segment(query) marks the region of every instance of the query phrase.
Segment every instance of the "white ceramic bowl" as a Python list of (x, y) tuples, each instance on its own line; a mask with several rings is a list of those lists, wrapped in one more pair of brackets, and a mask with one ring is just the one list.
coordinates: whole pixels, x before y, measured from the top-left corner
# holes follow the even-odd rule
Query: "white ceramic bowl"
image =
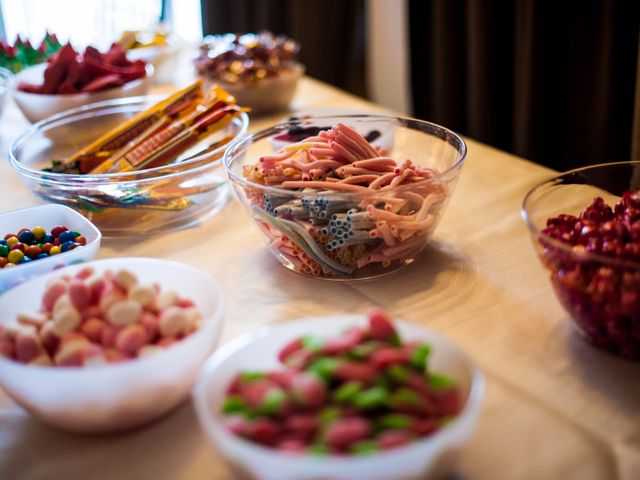
[(11, 88), (13, 98), (24, 115), (30, 122), (34, 123), (57, 113), (76, 108), (92, 103), (119, 98), (142, 95), (147, 94), (154, 71), (152, 64), (147, 64), (147, 77), (128, 82), (123, 85), (91, 93), (63, 94), (45, 94), (29, 93), (18, 90), (18, 85), (23, 82), (38, 84), (42, 84), (44, 72), (49, 64), (43, 63), (25, 69), (14, 76)]
[(250, 113), (263, 114), (280, 111), (286, 109), (293, 97), (297, 88), (298, 81), (303, 75), (305, 70), (303, 65), (297, 64), (292, 70), (284, 71), (276, 76), (268, 78), (254, 84), (233, 84), (202, 77), (206, 86), (218, 84), (236, 98), (238, 104), (244, 107), (252, 108)]
[[(0, 270), (0, 294), (6, 290), (22, 283), (32, 277), (42, 275), (60, 267), (90, 261), (98, 255), (102, 236), (99, 230), (88, 220), (80, 214), (66, 206), (54, 204), (48, 204), (40, 206), (13, 211), (0, 215), (0, 237), (8, 233), (15, 233), (22, 228), (44, 227), (48, 233), (56, 226), (63, 225), (74, 231), (80, 232), (87, 240), (86, 245), (60, 254), (26, 264)], [(4, 312), (0, 307), (0, 312)]]
[(6, 95), (11, 83), (11, 80), (13, 76), (12, 72), (4, 68), (0, 67), (0, 115), (1, 117), (4, 107), (5, 99)]
[(474, 431), (484, 392), (484, 377), (468, 356), (452, 343), (431, 330), (404, 322), (395, 322), (402, 338), (429, 342), (432, 348), (429, 364), (434, 371), (441, 372), (456, 380), (462, 391), (465, 404), (461, 413), (445, 427), (431, 436), (398, 449), (365, 457), (325, 457), (293, 456), (253, 444), (230, 433), (221, 423), (219, 414), (226, 387), (237, 373), (244, 370), (267, 370), (279, 367), (277, 356), (280, 349), (290, 341), (306, 334), (324, 336), (341, 331), (347, 326), (366, 323), (365, 315), (342, 315), (338, 316), (316, 317), (267, 327), (245, 335), (221, 347), (205, 364), (194, 392), (195, 405), (201, 424), (209, 439), (224, 459), (236, 478), (268, 480), (299, 480), (303, 479), (328, 480), (366, 479), (371, 480), (403, 480), (432, 478), (449, 471), (456, 455)]
[[(194, 302), (203, 315), (204, 320), (198, 330), (160, 353), (144, 358), (93, 367), (47, 367), (27, 365), (0, 357), (0, 385), (14, 401), (43, 421), (55, 427), (70, 431), (84, 433), (113, 432), (140, 426), (167, 413), (187, 397), (193, 386), (202, 363), (215, 347), (219, 335), (223, 310), (223, 294), (217, 282), (209, 275), (192, 267), (171, 261), (148, 258), (116, 258), (90, 262), (91, 266), (98, 272), (125, 268), (137, 275), (142, 283), (158, 282), (163, 290), (172, 290)], [(13, 322), (20, 311), (37, 311), (48, 280), (63, 274), (74, 274), (85, 265), (69, 267), (34, 279), (0, 296), (1, 323)]]
[(155, 72), (153, 78), (154, 84), (161, 85), (171, 83), (175, 81), (176, 68), (179, 68), (180, 55), (183, 49), (187, 46), (186, 43), (174, 35), (168, 35), (166, 45), (157, 45), (131, 49), (127, 51), (127, 58), (132, 61), (140, 59), (153, 65)]

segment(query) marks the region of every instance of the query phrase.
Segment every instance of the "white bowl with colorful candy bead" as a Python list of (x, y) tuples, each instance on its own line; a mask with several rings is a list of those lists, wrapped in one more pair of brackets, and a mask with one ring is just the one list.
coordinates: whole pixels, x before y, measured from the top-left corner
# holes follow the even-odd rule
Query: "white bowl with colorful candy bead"
[(460, 349), (433, 331), (403, 322), (391, 322), (383, 312), (373, 311), (366, 315), (352, 315), (317, 317), (264, 328), (241, 337), (220, 348), (205, 365), (194, 393), (196, 408), (202, 425), (209, 439), (224, 458), (233, 474), (239, 478), (271, 480), (326, 479), (422, 479), (441, 474), (449, 469), (456, 454), (466, 442), (475, 428), (484, 391), (484, 376)]
[[(97, 256), (101, 241), (101, 233), (93, 224), (80, 214), (65, 206), (53, 204), (49, 204), (15, 211), (0, 215), (0, 293), (27, 280), (32, 277), (46, 273), (62, 266), (89, 261)], [(64, 241), (60, 242), (60, 234)]]
[(219, 334), (223, 309), (222, 292), (216, 281), (206, 273), (179, 263), (151, 258), (118, 258), (97, 261), (69, 267), (41, 276), (11, 290), (0, 298), (0, 386), (21, 406), (48, 424), (73, 432), (110, 432), (136, 427), (163, 415), (184, 400), (192, 388), (201, 364), (214, 348)]

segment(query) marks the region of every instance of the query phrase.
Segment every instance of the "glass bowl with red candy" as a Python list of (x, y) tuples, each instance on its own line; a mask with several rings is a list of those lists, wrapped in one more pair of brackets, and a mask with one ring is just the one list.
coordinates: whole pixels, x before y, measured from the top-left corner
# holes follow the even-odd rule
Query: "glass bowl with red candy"
[(577, 330), (592, 345), (634, 360), (640, 360), (640, 161), (595, 165), (563, 173), (538, 184), (528, 193), (523, 202), (522, 215), (530, 231), (535, 248), (542, 263), (550, 271), (550, 279), (558, 300), (570, 315)]
[(307, 478), (330, 479), (386, 479), (425, 478), (448, 470), (455, 456), (474, 430), (484, 390), (483, 376), (465, 354), (447, 340), (428, 329), (403, 322), (394, 322), (383, 311), (373, 310), (365, 315), (341, 315), (311, 318), (264, 328), (228, 343), (207, 362), (194, 392), (196, 407), (203, 428), (236, 477), (281, 480)]

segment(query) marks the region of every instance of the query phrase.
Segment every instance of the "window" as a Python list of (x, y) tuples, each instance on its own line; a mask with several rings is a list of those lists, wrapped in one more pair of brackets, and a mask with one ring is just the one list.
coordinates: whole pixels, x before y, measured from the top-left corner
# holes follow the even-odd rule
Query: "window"
[[(160, 19), (164, 0), (137, 0), (133, 2), (124, 2), (116, 0), (54, 0), (0, 0), (7, 40), (13, 44), (17, 33), (37, 46), (47, 30), (56, 34), (61, 42), (71, 41), (78, 49), (90, 44), (102, 49), (107, 48), (125, 30), (142, 30), (156, 27)], [(167, 0), (167, 28), (183, 40), (196, 42), (202, 35), (200, 0)]]

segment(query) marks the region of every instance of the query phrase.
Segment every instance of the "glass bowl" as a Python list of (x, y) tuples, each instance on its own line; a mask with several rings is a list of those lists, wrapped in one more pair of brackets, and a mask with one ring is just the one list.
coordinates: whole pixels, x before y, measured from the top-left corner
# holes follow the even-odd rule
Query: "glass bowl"
[(640, 191), (640, 161), (596, 165), (578, 169), (557, 175), (535, 186), (525, 197), (522, 206), (522, 216), (528, 228), (537, 254), (544, 267), (549, 270), (551, 283), (558, 299), (571, 318), (580, 335), (593, 345), (631, 359), (640, 360), (640, 262), (613, 258), (564, 243), (544, 233), (548, 219), (563, 214), (577, 216), (599, 196), (612, 208), (626, 191)]
[(340, 332), (353, 325), (363, 325), (366, 321), (365, 315), (336, 315), (323, 317), (314, 317), (263, 328), (240, 337), (221, 347), (204, 365), (193, 395), (200, 423), (210, 442), (219, 452), (236, 478), (269, 480), (332, 479), (402, 480), (407, 479), (442, 478), (448, 473), (457, 455), (472, 435), (479, 416), (484, 392), (484, 375), (462, 350), (445, 338), (427, 328), (400, 321), (393, 322), (402, 338), (429, 343), (432, 348), (429, 358), (429, 366), (453, 379), (461, 389), (464, 405), (460, 413), (443, 428), (431, 435), (394, 450), (382, 452), (367, 456), (335, 456), (317, 457), (287, 454), (252, 443), (234, 435), (223, 424), (219, 413), (226, 394), (225, 386), (241, 371), (265, 371), (281, 368), (277, 353), (294, 339), (307, 335), (326, 337), (328, 332)]
[(0, 296), (0, 310), (3, 314), (0, 324), (14, 321), (20, 312), (37, 312), (48, 281), (66, 274), (72, 275), (90, 265), (98, 274), (108, 270), (126, 269), (135, 274), (142, 283), (158, 283), (163, 291), (173, 291), (186, 298), (192, 299), (204, 317), (198, 330), (157, 354), (121, 362), (87, 367), (52, 367), (24, 364), (0, 356), (0, 385), (13, 400), (39, 419), (57, 428), (78, 433), (101, 433), (125, 430), (145, 424), (165, 414), (182, 402), (190, 393), (202, 364), (215, 347), (221, 330), (224, 305), (223, 293), (217, 282), (209, 275), (192, 267), (172, 261), (146, 258), (118, 258), (95, 261), (81, 265), (72, 266), (34, 278)]
[(202, 141), (181, 156), (182, 161), (164, 166), (126, 173), (73, 175), (46, 172), (41, 169), (50, 165), (52, 160), (67, 158), (103, 134), (164, 98), (160, 96), (143, 96), (101, 102), (58, 114), (33, 125), (10, 146), (9, 159), (25, 185), (40, 199), (48, 203), (61, 203), (73, 208), (91, 220), (102, 232), (104, 236), (133, 236), (184, 228), (217, 212), (225, 205), (228, 193), (221, 158), (226, 145), (210, 150), (209, 146), (227, 137), (235, 138), (245, 132), (248, 124), (248, 117), (242, 113), (225, 127)]
[(413, 262), (429, 241), (452, 195), (466, 156), (466, 146), (462, 138), (446, 128), (420, 120), (374, 115), (341, 115), (305, 118), (305, 125), (327, 126), (343, 123), (361, 132), (371, 130), (374, 126), (388, 142), (387, 154), (399, 164), (409, 158), (415, 165), (437, 170), (437, 175), (413, 183), (376, 190), (363, 188), (358, 191), (344, 191), (308, 189), (301, 191), (267, 186), (247, 180), (243, 175), (243, 167), (257, 163), (262, 156), (272, 153), (271, 137), (288, 131), (293, 124), (285, 122), (255, 133), (245, 135), (229, 146), (224, 156), (225, 168), (238, 198), (264, 235), (271, 252), (287, 269), (313, 277), (335, 280), (351, 280), (375, 278), (392, 273)]

